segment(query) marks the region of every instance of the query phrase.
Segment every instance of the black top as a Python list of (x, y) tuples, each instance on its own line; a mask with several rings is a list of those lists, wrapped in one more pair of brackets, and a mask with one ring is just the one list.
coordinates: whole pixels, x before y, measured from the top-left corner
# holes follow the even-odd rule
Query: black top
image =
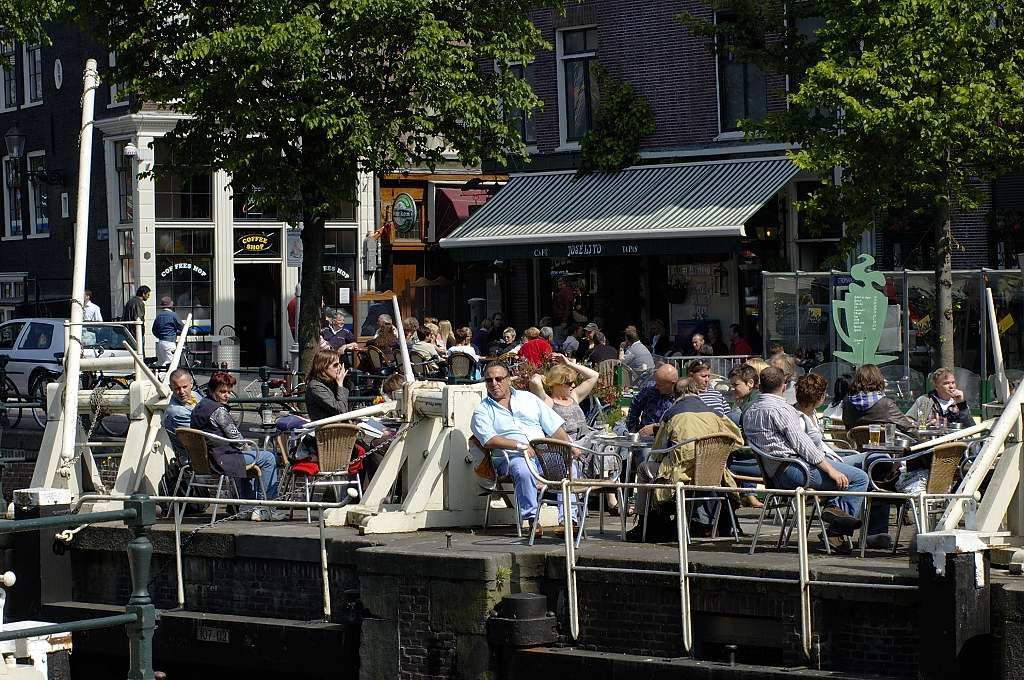
[(607, 345), (597, 344), (589, 354), (589, 360), (593, 365), (597, 365), (605, 360), (612, 359), (619, 359), (619, 352), (614, 348)]

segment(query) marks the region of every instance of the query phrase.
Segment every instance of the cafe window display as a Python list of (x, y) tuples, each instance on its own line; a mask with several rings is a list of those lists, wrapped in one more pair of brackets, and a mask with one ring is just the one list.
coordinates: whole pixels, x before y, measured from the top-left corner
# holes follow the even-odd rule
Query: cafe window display
[(191, 312), (193, 318), (193, 326), (197, 331), (213, 332), (212, 298), (213, 266), (213, 229), (157, 229), (156, 264), (157, 270), (156, 299), (168, 296), (174, 301), (177, 314), (183, 319)]

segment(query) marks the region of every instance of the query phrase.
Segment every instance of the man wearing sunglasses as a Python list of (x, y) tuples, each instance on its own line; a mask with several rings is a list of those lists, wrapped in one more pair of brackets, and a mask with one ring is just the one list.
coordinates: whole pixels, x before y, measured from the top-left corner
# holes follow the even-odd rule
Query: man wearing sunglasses
[(539, 471), (529, 442), (534, 439), (548, 437), (570, 442), (561, 417), (529, 391), (514, 389), (511, 384), (510, 370), (503, 362), (492, 362), (483, 370), (488, 396), (475, 408), (471, 423), (471, 430), (485, 450), (508, 454), (508, 464), (503, 455), (495, 460), (495, 471), (501, 476), (512, 474), (521, 520), (531, 524), (537, 517), (538, 508), (537, 487), (527, 465), (532, 465), (535, 471)]

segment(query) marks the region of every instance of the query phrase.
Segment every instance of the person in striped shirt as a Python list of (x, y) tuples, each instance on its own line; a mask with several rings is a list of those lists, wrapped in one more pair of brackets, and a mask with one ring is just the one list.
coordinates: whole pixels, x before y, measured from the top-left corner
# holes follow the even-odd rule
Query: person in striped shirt
[(709, 364), (696, 359), (687, 366), (688, 377), (696, 382), (700, 390), (698, 396), (704, 404), (720, 416), (728, 416), (730, 407), (722, 393), (711, 387), (711, 373)]

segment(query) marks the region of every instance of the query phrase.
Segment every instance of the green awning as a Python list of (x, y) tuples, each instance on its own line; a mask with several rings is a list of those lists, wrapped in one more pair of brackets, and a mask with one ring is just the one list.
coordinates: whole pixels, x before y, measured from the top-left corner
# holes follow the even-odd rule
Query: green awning
[(446, 238), (439, 245), (461, 260), (526, 257), (575, 257), (685, 253), (722, 251), (744, 235), (744, 223), (797, 174), (798, 169), (788, 158), (769, 158), (630, 167), (616, 174), (576, 175), (574, 171), (514, 174), (500, 192)]

